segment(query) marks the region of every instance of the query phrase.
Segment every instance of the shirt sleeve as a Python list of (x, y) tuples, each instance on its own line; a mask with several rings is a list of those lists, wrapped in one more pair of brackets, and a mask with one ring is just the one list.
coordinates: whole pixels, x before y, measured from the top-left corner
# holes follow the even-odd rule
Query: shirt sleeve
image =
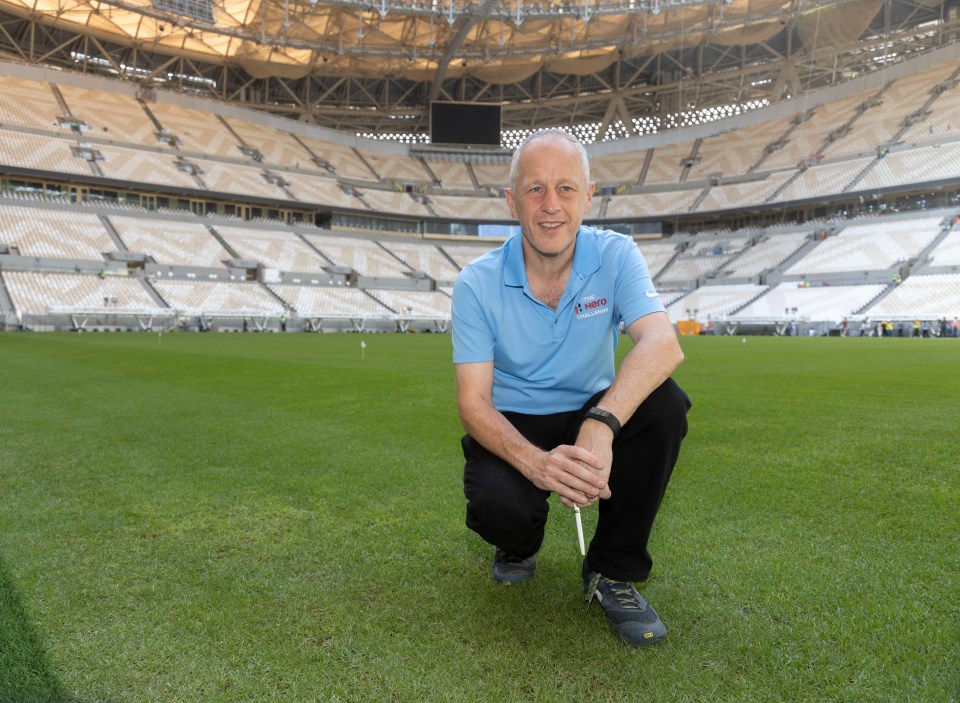
[(657, 312), (664, 312), (665, 309), (653, 283), (648, 267), (638, 247), (633, 241), (628, 239), (621, 255), (621, 264), (616, 283), (616, 297), (619, 316), (627, 327), (641, 317)]
[(457, 278), (454, 285), (452, 301), (452, 328), (453, 360), (454, 364), (461, 363), (485, 362), (494, 360), (495, 336), (481, 302), (476, 280), (471, 270), (467, 267)]

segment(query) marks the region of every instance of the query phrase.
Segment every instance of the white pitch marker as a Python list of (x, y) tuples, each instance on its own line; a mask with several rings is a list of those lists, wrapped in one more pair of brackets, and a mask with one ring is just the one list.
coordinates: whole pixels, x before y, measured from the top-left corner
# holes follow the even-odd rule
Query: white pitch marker
[(585, 548), (583, 530), (582, 521), (579, 506), (574, 502), (574, 509), (577, 532), (579, 548), (581, 556), (585, 556)]

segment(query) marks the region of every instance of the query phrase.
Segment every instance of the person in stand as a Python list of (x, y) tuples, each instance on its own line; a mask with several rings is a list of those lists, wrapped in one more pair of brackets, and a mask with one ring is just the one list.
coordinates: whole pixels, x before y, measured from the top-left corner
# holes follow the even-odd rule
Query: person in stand
[[(455, 283), (452, 302), (453, 346), (459, 416), (467, 433), (462, 439), (467, 526), (493, 546), (492, 579), (498, 583), (519, 583), (534, 577), (549, 510), (548, 498), (555, 492), (565, 507), (598, 507), (597, 527), (582, 565), (582, 585), (588, 603), (598, 600), (615, 635), (632, 646), (657, 642), (667, 635), (665, 624), (632, 584), (646, 580), (653, 564), (647, 542), (687, 430), (688, 397), (670, 377), (684, 357), (636, 242), (626, 236), (581, 225), (594, 193), (586, 151), (575, 138), (557, 129), (532, 133), (514, 153), (506, 199), (521, 229), (502, 246), (466, 265)], [(621, 323), (634, 344), (616, 370), (614, 356)]]

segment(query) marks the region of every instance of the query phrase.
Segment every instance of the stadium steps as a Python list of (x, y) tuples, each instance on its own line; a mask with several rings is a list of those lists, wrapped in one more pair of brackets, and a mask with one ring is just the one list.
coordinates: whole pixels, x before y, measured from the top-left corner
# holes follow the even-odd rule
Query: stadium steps
[(370, 290), (363, 288), (365, 289), (361, 289), (362, 292), (377, 303), (390, 312), (394, 314), (398, 314), (398, 312), (390, 307), (370, 291)]
[(128, 248), (106, 215), (102, 214), (98, 214), (98, 218), (101, 222), (108, 233), (111, 239), (117, 247), (118, 251), (124, 252), (128, 251)]
[(11, 321), (16, 319), (16, 313), (15, 308), (6, 287), (2, 272), (0, 272), (0, 316), (6, 324), (15, 324)]
[(456, 262), (444, 248), (444, 247), (440, 245), (436, 245), (436, 248), (446, 260), (450, 262), (454, 267), (457, 271), (461, 271), (462, 267)]
[(430, 200), (427, 196), (422, 196), (422, 200), (420, 201), (424, 208), (434, 217), (439, 217)]
[(142, 286), (147, 293), (158, 305), (160, 307), (172, 308), (168, 301), (166, 301), (156, 288), (152, 284), (147, 277), (140, 276), (139, 279)]
[(295, 307), (271, 288), (270, 286), (263, 283), (258, 283), (258, 285), (272, 297), (282, 304), (283, 308), (296, 312)]
[(729, 316), (735, 316), (741, 311), (745, 309), (754, 302), (758, 300), (769, 292), (772, 288), (772, 286), (766, 287), (760, 292), (729, 313)]
[(789, 178), (776, 189), (763, 203), (768, 204), (774, 202), (776, 198), (796, 180), (800, 177), (803, 172), (801, 169), (797, 168), (791, 177)]
[[(698, 138), (694, 142), (689, 155), (684, 158), (682, 170), (678, 182), (682, 183), (686, 182), (691, 169), (699, 160), (698, 153), (703, 140), (702, 138)], [(695, 210), (695, 206), (691, 207), (691, 211)]]
[(400, 263), (404, 266), (411, 272), (415, 272), (415, 269), (408, 262), (388, 248), (388, 247), (378, 240), (373, 240), (374, 243), (394, 259)]
[(771, 270), (777, 270), (784, 271), (807, 255), (811, 251), (818, 246), (819, 242), (816, 238), (811, 238), (802, 242), (801, 245), (778, 264)]
[(913, 126), (917, 122), (926, 121), (932, 113), (932, 107), (939, 97), (949, 90), (949, 86), (960, 79), (960, 67), (953, 72), (949, 78), (935, 85), (930, 89), (928, 99), (913, 113), (906, 118), (897, 133), (889, 140), (891, 144), (896, 144), (900, 142), (904, 136)]
[(351, 150), (361, 163), (367, 168), (377, 181), (383, 180), (383, 176), (379, 175), (372, 165), (356, 147), (351, 147)]
[(299, 232), (295, 232), (295, 236), (321, 257), (325, 261), (332, 266), (337, 266), (337, 263), (328, 257), (325, 253)]
[(852, 313), (854, 315), (858, 315), (865, 314), (868, 310), (886, 297), (896, 289), (897, 285), (893, 283), (890, 283), (879, 293), (871, 299), (863, 306)]
[(654, 149), (649, 147), (646, 152), (642, 166), (635, 185), (641, 186), (644, 184), (646, 177), (654, 156)]
[(954, 231), (952, 218), (947, 218), (941, 230), (935, 238), (919, 253), (915, 259), (911, 269), (919, 268), (929, 263), (929, 254), (948, 236)]
[(597, 218), (602, 220), (606, 218), (606, 213), (610, 200), (610, 195), (600, 195), (601, 200)]
[(755, 163), (747, 169), (746, 174), (754, 173), (770, 155), (783, 147), (789, 140), (791, 134), (798, 126), (809, 119), (814, 114), (812, 109), (804, 113), (796, 116), (787, 129), (776, 141), (766, 144), (762, 150), (761, 155)]
[(474, 171), (472, 165), (468, 160), (464, 163), (466, 170), (475, 189), (480, 190), (481, 187)]
[[(156, 128), (158, 133), (161, 133), (164, 129), (159, 120), (142, 99), (138, 97), (137, 100), (141, 106), (149, 120)], [(171, 143), (170, 146), (175, 150), (179, 150), (179, 149), (176, 143)]]
[[(335, 168), (327, 160), (323, 159), (306, 144), (298, 135), (288, 132), (289, 136), (291, 136), (303, 150), (313, 164), (327, 171), (332, 174), (336, 173)], [(297, 164), (297, 168), (299, 168), (299, 161)]]
[(857, 184), (872, 170), (880, 163), (882, 157), (878, 156), (879, 157), (872, 160), (862, 169), (857, 173), (848, 185), (844, 188), (842, 192), (849, 192), (853, 191)]
[(689, 207), (689, 212), (695, 212), (700, 205), (707, 196), (713, 186), (708, 186), (703, 189), (694, 201)]
[(421, 156), (416, 159), (421, 165), (428, 174), (434, 186), (438, 187), (442, 187), (441, 179), (437, 177), (436, 173), (431, 168), (427, 160)]
[(234, 129), (226, 120), (222, 115), (216, 115), (217, 119), (222, 125), (233, 137), (236, 141), (238, 147), (244, 155), (252, 159), (258, 163), (262, 162), (263, 157), (258, 150), (247, 143)]
[(670, 268), (682, 252), (678, 250), (675, 250), (672, 256), (667, 260), (656, 274), (651, 278), (656, 284), (663, 280), (664, 275)]
[(212, 225), (205, 225), (206, 228), (218, 242), (230, 255), (233, 259), (244, 259), (229, 244), (216, 230)]

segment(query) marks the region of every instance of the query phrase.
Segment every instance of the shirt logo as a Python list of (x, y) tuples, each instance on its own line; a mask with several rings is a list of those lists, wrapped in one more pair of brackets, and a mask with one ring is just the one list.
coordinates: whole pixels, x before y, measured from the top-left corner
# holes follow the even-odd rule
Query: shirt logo
[(580, 299), (576, 304), (574, 308), (574, 312), (577, 319), (580, 320), (599, 315), (610, 313), (607, 298), (594, 295), (587, 295)]

